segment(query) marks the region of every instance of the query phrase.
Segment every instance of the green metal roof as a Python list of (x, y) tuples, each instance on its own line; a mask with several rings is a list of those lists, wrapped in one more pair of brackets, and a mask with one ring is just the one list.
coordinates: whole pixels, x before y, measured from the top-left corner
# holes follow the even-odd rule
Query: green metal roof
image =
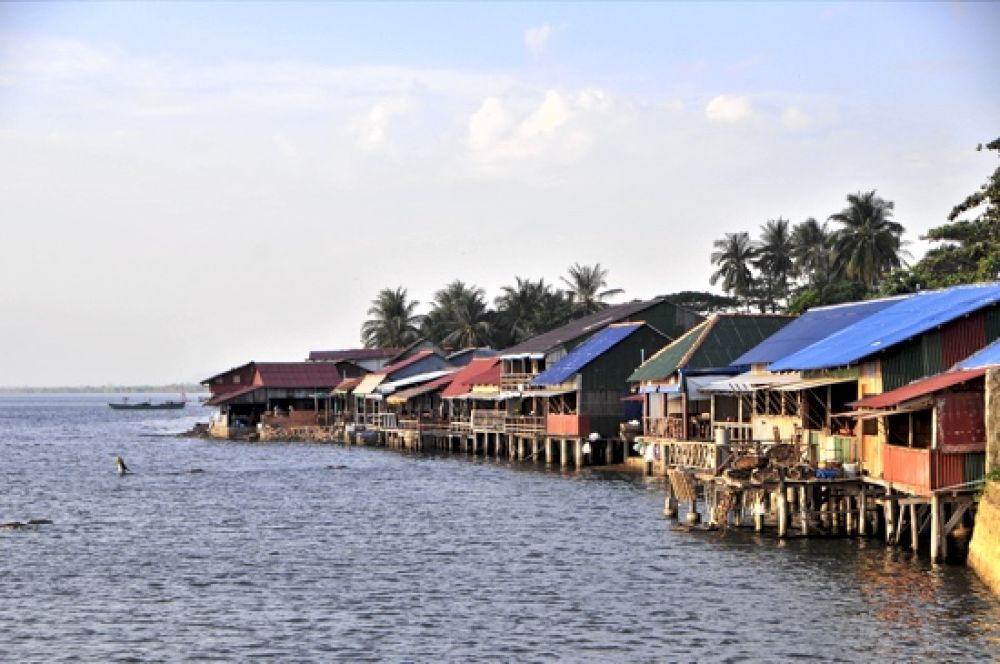
[(702, 369), (725, 368), (735, 359), (792, 321), (794, 317), (779, 315), (754, 315), (716, 314), (711, 317), (653, 355), (628, 378), (630, 382), (665, 380), (679, 369), (696, 370)]

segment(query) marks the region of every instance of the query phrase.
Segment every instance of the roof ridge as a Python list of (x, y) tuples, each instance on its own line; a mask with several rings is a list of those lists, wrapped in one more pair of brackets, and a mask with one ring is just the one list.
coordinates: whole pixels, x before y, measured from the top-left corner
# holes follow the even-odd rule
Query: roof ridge
[(709, 333), (718, 323), (723, 317), (718, 314), (713, 314), (706, 322), (705, 328), (698, 336), (684, 355), (680, 359), (677, 363), (678, 370), (684, 367), (690, 360), (693, 355), (700, 347)]

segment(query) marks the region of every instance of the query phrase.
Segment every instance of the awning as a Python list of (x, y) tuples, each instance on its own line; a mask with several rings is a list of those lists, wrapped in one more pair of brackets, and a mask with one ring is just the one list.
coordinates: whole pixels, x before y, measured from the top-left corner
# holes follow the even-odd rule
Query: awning
[(888, 408), (928, 395), (934, 392), (966, 382), (984, 375), (987, 370), (983, 368), (951, 371), (926, 378), (878, 395), (873, 395), (852, 403), (847, 404), (859, 409)]
[(762, 389), (774, 388), (802, 381), (800, 373), (782, 374), (760, 373), (747, 372), (736, 376), (715, 380), (702, 388), (702, 392), (745, 392)]
[(835, 384), (849, 382), (858, 380), (858, 376), (849, 377), (838, 376), (834, 377), (825, 377), (801, 380), (787, 384), (776, 386), (772, 388), (781, 391), (796, 391), (803, 390)]
[(363, 377), (346, 378), (332, 390), (330, 394), (339, 395), (344, 395), (350, 393), (352, 389), (358, 386), (362, 382)]
[(400, 404), (404, 403), (410, 399), (445, 388), (453, 380), (453, 376), (449, 374), (421, 385), (407, 389), (401, 390), (394, 393), (386, 398), (386, 402), (392, 404)]
[(375, 391), (375, 388), (385, 380), (387, 374), (379, 373), (367, 374), (353, 391), (354, 396), (366, 396)]
[(394, 381), (381, 383), (375, 387), (375, 392), (385, 395), (390, 394), (402, 388), (424, 383), (437, 379), (443, 376), (451, 376), (457, 370), (451, 369), (428, 372), (415, 375), (402, 379)]
[(531, 359), (544, 359), (545, 355), (544, 353), (536, 352), (528, 352), (524, 353), (517, 353), (508, 355), (506, 354), (501, 355), (501, 359), (506, 360)]
[(544, 398), (577, 392), (575, 388), (553, 388), (555, 389), (541, 390), (528, 390), (519, 393), (521, 398), (526, 398), (539, 397)]
[(684, 382), (688, 397), (694, 400), (706, 400), (710, 398), (710, 394), (705, 388), (714, 381), (718, 380), (719, 376), (706, 375), (704, 376), (684, 376)]
[(672, 384), (653, 384), (641, 385), (639, 389), (639, 394), (665, 393), (669, 394), (672, 393), (676, 394), (680, 392), (680, 383), (674, 383)]
[(262, 388), (262, 386), (256, 385), (251, 386), (247, 386), (234, 391), (228, 392), (214, 396), (205, 402), (205, 406), (216, 406), (224, 404), (239, 397), (246, 395)]
[(645, 399), (644, 395), (640, 394), (635, 394), (620, 398), (622, 399), (620, 400), (629, 402), (636, 401), (641, 402)]

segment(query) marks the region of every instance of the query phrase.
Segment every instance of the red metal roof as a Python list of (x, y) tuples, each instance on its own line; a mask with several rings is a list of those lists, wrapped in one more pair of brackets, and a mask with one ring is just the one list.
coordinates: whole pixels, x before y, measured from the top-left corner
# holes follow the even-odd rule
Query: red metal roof
[(985, 375), (986, 368), (958, 370), (943, 373), (920, 380), (882, 394), (871, 396), (850, 404), (857, 409), (875, 409), (891, 407), (973, 379)]
[(338, 362), (339, 361), (357, 361), (375, 359), (382, 359), (391, 358), (397, 355), (402, 350), (399, 348), (362, 348), (360, 349), (350, 349), (326, 351), (310, 351), (308, 360), (313, 361)]
[(497, 368), (497, 384), (499, 384), (499, 376), (500, 360), (497, 356), (490, 358), (473, 358), (468, 365), (454, 375), (451, 384), (442, 393), (442, 397), (453, 397), (468, 393), (474, 384), (489, 384), (490, 381), (473, 382), (472, 378), (478, 380), (480, 375), (495, 367)]
[(449, 374), (424, 384), (397, 392), (388, 396), (385, 400), (390, 403), (404, 403), (410, 399), (436, 390), (448, 386), (454, 379), (456, 374)]
[(357, 386), (363, 380), (364, 376), (357, 376), (359, 377), (347, 378), (336, 385), (334, 389), (338, 391), (347, 391)]
[(300, 362), (293, 363), (255, 363), (260, 382), (255, 381), (259, 386), (266, 387), (292, 389), (315, 388), (322, 388), (331, 389), (344, 379), (333, 363)]
[(250, 385), (231, 391), (215, 395), (204, 403), (207, 406), (216, 406), (227, 402), (232, 399), (252, 392), (260, 388), (260, 386)]
[(395, 372), (408, 366), (434, 353), (430, 350), (424, 350), (396, 363), (382, 368), (377, 372), (390, 376)]

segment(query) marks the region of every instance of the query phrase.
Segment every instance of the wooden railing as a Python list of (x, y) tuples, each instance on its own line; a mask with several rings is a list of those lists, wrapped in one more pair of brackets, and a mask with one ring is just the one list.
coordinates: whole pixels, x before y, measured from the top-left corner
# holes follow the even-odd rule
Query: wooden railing
[(471, 416), (470, 424), (472, 429), (477, 430), (482, 430), (499, 432), (503, 432), (506, 415), (505, 411), (477, 410), (473, 410)]
[(415, 418), (411, 417), (399, 419), (398, 426), (399, 429), (420, 431), (429, 430), (443, 430), (449, 428), (449, 422), (435, 417), (422, 416)]
[(644, 435), (649, 437), (667, 439), (682, 440), (686, 438), (683, 418), (677, 417), (643, 417), (643, 424)]
[(545, 418), (541, 416), (513, 416), (505, 418), (504, 427), (504, 432), (512, 434), (535, 434), (545, 432)]
[(526, 386), (538, 374), (528, 373), (511, 373), (501, 375), (501, 390), (516, 390), (523, 386)]
[(689, 468), (717, 472), (723, 456), (727, 451), (724, 447), (717, 445), (713, 442), (668, 442), (659, 444), (663, 446), (664, 462), (667, 467), (680, 468)]
[(356, 418), (357, 424), (359, 424), (374, 428), (383, 429), (393, 429), (398, 428), (397, 414), (393, 413), (386, 413), (364, 413), (358, 414)]
[(449, 430), (458, 433), (466, 433), (471, 432), (471, 419), (452, 419), (449, 423)]

